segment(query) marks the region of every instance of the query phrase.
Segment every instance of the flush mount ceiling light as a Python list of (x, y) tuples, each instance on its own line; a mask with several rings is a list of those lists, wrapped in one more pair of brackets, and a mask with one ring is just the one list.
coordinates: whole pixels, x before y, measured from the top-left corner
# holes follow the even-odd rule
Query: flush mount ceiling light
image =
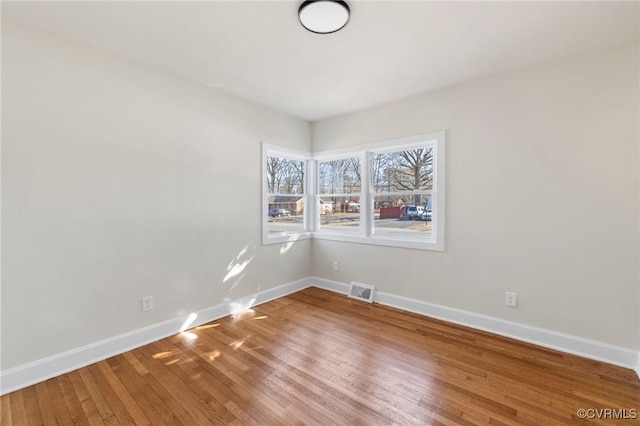
[(346, 2), (334, 0), (307, 0), (302, 3), (299, 9), (299, 19), (302, 25), (308, 30), (315, 33), (323, 34), (327, 34), (335, 32), (343, 28), (349, 20), (350, 10)]

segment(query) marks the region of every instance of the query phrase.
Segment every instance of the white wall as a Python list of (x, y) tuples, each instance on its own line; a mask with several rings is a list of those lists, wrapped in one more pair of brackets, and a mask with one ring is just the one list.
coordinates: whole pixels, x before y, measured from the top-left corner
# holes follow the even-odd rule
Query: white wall
[[(260, 247), (260, 142), (264, 140), (307, 151), (311, 146), (308, 123), (5, 21), (2, 26), (2, 371), (280, 284), (313, 275), (343, 282), (354, 280), (375, 284), (382, 291), (640, 350), (640, 271), (639, 64), (638, 45), (434, 92), (370, 110), (318, 122), (312, 126), (313, 150), (318, 151), (447, 129), (447, 236), (445, 253), (322, 241), (301, 241), (282, 254), (280, 245)], [(503, 306), (504, 290), (519, 292), (519, 307), (514, 310)], [(140, 296), (154, 295), (154, 311), (140, 313)], [(244, 273), (225, 280), (230, 266), (250, 260)], [(332, 272), (330, 261), (340, 260), (340, 272)]]
[[(261, 247), (260, 219), (261, 199), (260, 142), (264, 140), (308, 151), (311, 132), (307, 123), (74, 44), (7, 22), (2, 23), (2, 371), (13, 367), (271, 287), (310, 276), (310, 242), (298, 242), (283, 256), (278, 246)], [(251, 261), (241, 275), (225, 280), (233, 261)], [(155, 310), (141, 313), (140, 297), (153, 294)]]
[[(381, 291), (591, 339), (636, 350), (640, 349), (639, 200), (639, 49), (636, 45), (585, 57), (568, 59), (556, 64), (448, 88), (365, 111), (316, 122), (312, 127), (313, 151), (319, 151), (446, 129), (447, 133), (446, 251), (442, 253), (313, 240), (313, 273), (317, 276), (347, 283), (352, 280), (374, 284)], [(504, 291), (518, 292), (518, 309), (504, 307)], [(340, 273), (331, 270), (331, 260), (340, 261)]]

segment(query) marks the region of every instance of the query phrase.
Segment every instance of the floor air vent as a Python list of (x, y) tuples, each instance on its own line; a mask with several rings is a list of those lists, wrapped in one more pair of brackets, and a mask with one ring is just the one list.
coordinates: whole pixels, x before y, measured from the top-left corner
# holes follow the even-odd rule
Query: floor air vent
[(370, 303), (373, 301), (374, 286), (355, 282), (351, 282), (348, 295), (349, 297)]

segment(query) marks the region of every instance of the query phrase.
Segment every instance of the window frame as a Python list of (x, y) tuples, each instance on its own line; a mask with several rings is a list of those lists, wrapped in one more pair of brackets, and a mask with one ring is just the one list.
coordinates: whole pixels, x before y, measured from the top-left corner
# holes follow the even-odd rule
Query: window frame
[[(416, 249), (440, 251), (445, 250), (445, 147), (446, 135), (444, 131), (430, 133), (400, 138), (346, 148), (314, 153), (313, 158), (316, 162), (362, 156), (362, 173), (360, 210), (361, 224), (361, 230), (360, 234), (350, 233), (344, 233), (334, 230), (319, 230), (316, 223), (313, 228), (313, 238), (328, 240)], [(375, 196), (373, 181), (372, 164), (373, 155), (414, 149), (426, 147), (433, 147), (433, 185), (431, 190), (418, 191), (422, 193), (430, 193), (432, 210), (432, 237), (428, 238), (418, 235), (383, 235), (374, 233), (373, 209)], [(398, 194), (403, 191), (392, 191)], [(413, 191), (404, 191), (408, 194)]]
[[(283, 243), (304, 239), (308, 239), (312, 237), (312, 225), (308, 211), (310, 207), (314, 209), (311, 200), (310, 190), (313, 179), (313, 163), (311, 153), (268, 143), (263, 143), (262, 146), (262, 210), (262, 244), (265, 245)], [(271, 193), (268, 189), (267, 164), (267, 157), (276, 157), (296, 161), (302, 161), (304, 165), (303, 186), (303, 192), (301, 196), (304, 205), (303, 216), (303, 229), (300, 231), (269, 233), (269, 196), (296, 196), (300, 194)]]
[[(316, 210), (315, 214), (311, 219), (313, 223), (312, 229), (315, 237), (318, 235), (350, 235), (355, 236), (360, 235), (364, 232), (363, 211), (364, 190), (365, 186), (364, 181), (366, 179), (365, 170), (365, 156), (361, 153), (342, 155), (338, 152), (336, 155), (316, 156), (314, 154), (313, 160), (315, 171), (314, 177), (315, 179), (315, 184), (313, 188), (312, 196)], [(350, 158), (360, 158), (361, 171), (360, 192), (356, 193), (341, 193), (337, 195), (338, 197), (351, 196), (357, 194), (360, 204), (360, 210), (358, 214), (360, 218), (360, 223), (358, 232), (340, 232), (332, 228), (322, 228), (320, 223), (322, 219), (318, 208), (320, 204), (320, 198), (334, 195), (335, 194), (319, 193), (319, 163), (324, 162), (349, 159)]]
[[(438, 251), (445, 251), (445, 155), (446, 135), (445, 131), (434, 132), (350, 147), (319, 152), (313, 154), (301, 151), (263, 143), (262, 157), (263, 203), (263, 245), (288, 242), (300, 239), (316, 238), (322, 240), (340, 241), (353, 243)], [(374, 205), (375, 195), (373, 182), (372, 163), (373, 155), (422, 148), (433, 147), (433, 180), (432, 189), (416, 191), (430, 196), (432, 212), (431, 218), (432, 228), (432, 235), (429, 239), (421, 235), (407, 235), (375, 234), (374, 229)], [(357, 157), (361, 159), (360, 232), (341, 232), (336, 229), (321, 228), (318, 208), (320, 196), (319, 191), (318, 162), (353, 158)], [(267, 156), (275, 156), (305, 162), (304, 196), (304, 229), (300, 232), (268, 234), (268, 200), (267, 167), (266, 162)], [(391, 191), (395, 194), (405, 192), (409, 194), (414, 191)]]

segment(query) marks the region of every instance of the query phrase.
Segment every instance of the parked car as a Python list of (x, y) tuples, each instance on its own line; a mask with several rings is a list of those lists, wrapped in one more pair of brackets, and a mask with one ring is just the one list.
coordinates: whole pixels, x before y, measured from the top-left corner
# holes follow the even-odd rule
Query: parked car
[(416, 219), (420, 219), (425, 209), (423, 206), (409, 206), (407, 209), (407, 215), (409, 219), (409, 220)]
[(431, 208), (428, 208), (423, 211), (420, 217), (421, 220), (426, 221), (431, 221), (432, 219), (432, 212)]
[(291, 212), (289, 210), (285, 209), (271, 209), (269, 213), (270, 216), (274, 217), (291, 216)]

